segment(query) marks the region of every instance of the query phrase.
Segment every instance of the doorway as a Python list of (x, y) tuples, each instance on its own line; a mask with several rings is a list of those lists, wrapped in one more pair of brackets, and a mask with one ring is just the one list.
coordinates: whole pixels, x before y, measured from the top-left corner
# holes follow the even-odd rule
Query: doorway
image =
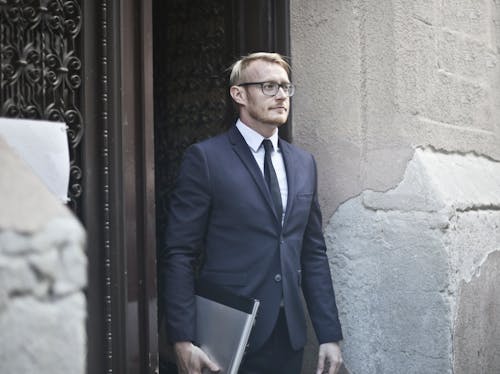
[[(163, 245), (169, 196), (173, 187), (184, 151), (189, 145), (225, 131), (236, 120), (228, 92), (228, 68), (235, 59), (250, 52), (263, 51), (277, 52), (289, 57), (289, 0), (191, 0), (153, 0), (153, 53), (154, 99), (156, 231), (157, 250)], [(280, 129), (280, 135), (290, 141), (290, 124)], [(159, 288), (158, 322), (162, 320), (163, 308), (161, 301), (161, 282)], [(176, 372), (163, 361), (161, 368), (161, 374)], [(166, 348), (159, 346), (160, 353)]]

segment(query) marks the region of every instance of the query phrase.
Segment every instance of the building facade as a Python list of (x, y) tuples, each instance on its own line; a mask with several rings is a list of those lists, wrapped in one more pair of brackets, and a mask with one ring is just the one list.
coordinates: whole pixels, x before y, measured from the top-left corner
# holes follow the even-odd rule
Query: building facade
[[(500, 281), (500, 1), (496, 0), (389, 1), (355, 0), (183, 1), (179, 0), (61, 1), (0, 1), (1, 47), (1, 117), (63, 120), (68, 126), (71, 166), (70, 201), (68, 205), (86, 230), (86, 260), (63, 265), (87, 268), (86, 302), (73, 304), (86, 318), (86, 341), (75, 335), (76, 356), (86, 352), (78, 373), (154, 373), (160, 371), (160, 353), (165, 350), (158, 337), (162, 306), (158, 304), (156, 253), (162, 242), (166, 205), (182, 152), (190, 144), (224, 130), (234, 120), (227, 96), (227, 68), (233, 59), (249, 52), (268, 49), (290, 56), (297, 92), (292, 101), (292, 117), (280, 135), (314, 153), (318, 161), (320, 194), (332, 273), (345, 334), (345, 373), (490, 373), (499, 371), (500, 299), (493, 286)], [(315, 343), (311, 335), (303, 372), (315, 370)], [(0, 327), (6, 311), (13, 301), (7, 298), (0, 310)], [(31, 359), (19, 354), (18, 362)]]

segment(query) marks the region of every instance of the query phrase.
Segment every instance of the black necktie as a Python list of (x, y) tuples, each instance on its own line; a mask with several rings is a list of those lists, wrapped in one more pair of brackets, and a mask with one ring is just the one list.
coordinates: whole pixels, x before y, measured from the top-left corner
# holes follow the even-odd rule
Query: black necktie
[(271, 160), (272, 144), (269, 139), (264, 139), (262, 143), (264, 147), (265, 151), (264, 166), (264, 175), (269, 189), (271, 194), (272, 198), (278, 217), (281, 223), (283, 210), (280, 189), (276, 173)]

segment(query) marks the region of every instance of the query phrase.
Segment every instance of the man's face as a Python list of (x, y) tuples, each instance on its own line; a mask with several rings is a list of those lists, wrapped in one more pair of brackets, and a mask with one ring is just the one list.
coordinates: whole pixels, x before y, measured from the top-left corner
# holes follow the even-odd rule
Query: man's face
[[(290, 99), (286, 96), (281, 88), (275, 96), (267, 96), (263, 93), (260, 85), (243, 86), (243, 104), (240, 110), (240, 116), (245, 123), (246, 119), (248, 125), (264, 126), (269, 125), (274, 127), (279, 126), (285, 123), (289, 114)], [(275, 82), (281, 84), (290, 83), (286, 70), (278, 64), (260, 60), (256, 60), (251, 63), (243, 73), (243, 79), (241, 83), (250, 82)]]

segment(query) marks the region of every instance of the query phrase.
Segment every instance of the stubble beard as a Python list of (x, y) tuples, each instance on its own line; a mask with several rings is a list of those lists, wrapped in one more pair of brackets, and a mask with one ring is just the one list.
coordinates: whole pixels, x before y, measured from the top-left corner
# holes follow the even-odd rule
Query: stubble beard
[(273, 110), (271, 108), (269, 111), (269, 115), (264, 117), (258, 115), (255, 119), (261, 123), (279, 127), (286, 123), (286, 122), (288, 118), (288, 110), (285, 111), (287, 112), (283, 115), (275, 116), (272, 115)]

